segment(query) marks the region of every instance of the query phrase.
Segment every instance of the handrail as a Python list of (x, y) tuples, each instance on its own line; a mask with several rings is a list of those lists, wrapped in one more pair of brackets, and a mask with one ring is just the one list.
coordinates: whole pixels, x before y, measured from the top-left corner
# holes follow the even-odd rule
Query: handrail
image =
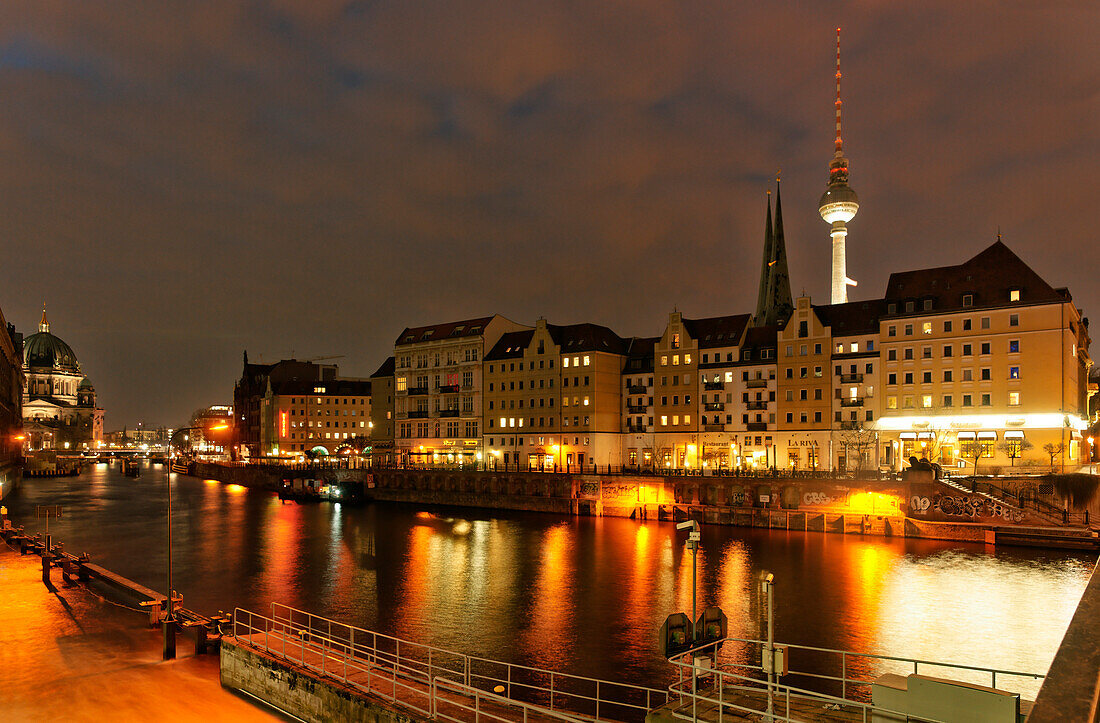
[[(278, 603), (272, 603), (271, 618), (238, 608), (250, 629), (265, 633), (264, 644), (268, 648), (272, 629), (280, 636), (273, 651), (284, 656), (287, 637), (302, 648), (297, 660), (291, 655), (289, 659), (317, 670), (315, 666), (306, 665), (306, 646), (315, 653), (323, 650), (321, 672), (343, 680), (338, 674), (347, 669), (361, 673), (364, 665), (385, 669), (395, 680), (386, 684), (392, 699), (402, 692), (405, 698), (428, 695), (421, 708), (414, 702), (411, 706), (423, 712), (438, 703), (438, 686), (458, 687), (469, 697), (508, 703), (544, 715), (552, 714), (567, 720), (597, 719), (609, 710), (643, 715), (653, 708), (668, 701), (668, 691), (627, 683), (603, 680), (467, 655), (435, 646), (407, 640), (346, 624)], [(337, 674), (325, 670), (324, 658), (330, 654), (336, 657)], [(255, 621), (264, 622), (263, 631), (251, 625)], [(492, 698), (487, 691), (503, 688), (503, 694), (494, 693)], [(427, 694), (412, 683), (431, 688)], [(447, 705), (463, 706), (449, 699)], [(235, 634), (238, 616), (235, 611)], [(482, 709), (478, 715), (489, 715)]]
[[(730, 667), (749, 668), (755, 673), (763, 673), (763, 667), (740, 664), (724, 664), (702, 670), (696, 667), (697, 654), (709, 648), (715, 648), (722, 643), (738, 639), (729, 638), (707, 644), (679, 654), (668, 660), (679, 669), (679, 680), (669, 686), (670, 695), (677, 695), (692, 702), (692, 720), (697, 718), (700, 703), (712, 705), (717, 709), (717, 722), (723, 723), (727, 708), (744, 713), (769, 716), (770, 720), (794, 723), (804, 719), (791, 717), (791, 697), (800, 698), (858, 709), (863, 723), (869, 723), (878, 714), (886, 714), (889, 718), (908, 719), (905, 712), (864, 702), (770, 681), (765, 689), (765, 680), (733, 672)], [(726, 690), (748, 690), (764, 693), (759, 708), (734, 703), (726, 698)], [(697, 677), (701, 672), (714, 677), (714, 687), (700, 691)], [(939, 719), (921, 718), (929, 723), (950, 723)], [(690, 663), (685, 661), (691, 655)]]

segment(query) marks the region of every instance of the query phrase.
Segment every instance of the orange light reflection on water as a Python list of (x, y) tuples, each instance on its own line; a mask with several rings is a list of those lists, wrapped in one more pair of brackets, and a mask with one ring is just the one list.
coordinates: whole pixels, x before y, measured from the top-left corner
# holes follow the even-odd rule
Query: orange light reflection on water
[(535, 585), (529, 626), (522, 632), (528, 650), (537, 651), (541, 659), (540, 666), (561, 670), (568, 668), (572, 643), (569, 633), (573, 628), (574, 602), (574, 566), (571, 559), (573, 545), (572, 532), (567, 522), (545, 530), (540, 545), (540, 560)]

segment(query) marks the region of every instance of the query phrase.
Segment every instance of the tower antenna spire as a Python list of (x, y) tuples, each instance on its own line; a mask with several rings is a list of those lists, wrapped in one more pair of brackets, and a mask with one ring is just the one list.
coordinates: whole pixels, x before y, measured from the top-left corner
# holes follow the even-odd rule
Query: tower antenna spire
[(836, 51), (835, 148), (834, 157), (829, 165), (829, 179), (827, 188), (819, 203), (819, 212), (823, 220), (831, 225), (830, 234), (832, 241), (831, 304), (847, 303), (847, 285), (854, 285), (847, 276), (846, 259), (846, 248), (847, 224), (856, 214), (859, 207), (858, 196), (849, 185), (849, 166), (843, 152), (842, 133), (842, 115), (840, 45), (840, 27), (836, 27)]
[(841, 28), (837, 27), (836, 31), (837, 35), (836, 42), (836, 98), (835, 102), (836, 120), (836, 131), (835, 148), (837, 157), (842, 157), (843, 153), (842, 148), (842, 135), (841, 128), (842, 110), (841, 87), (841, 44), (840, 40)]

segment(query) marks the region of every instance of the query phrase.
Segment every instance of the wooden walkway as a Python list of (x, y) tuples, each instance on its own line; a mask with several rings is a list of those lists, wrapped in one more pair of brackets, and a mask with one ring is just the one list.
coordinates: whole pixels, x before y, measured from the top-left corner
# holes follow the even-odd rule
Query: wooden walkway
[(278, 662), (330, 683), (342, 684), (356, 693), (386, 701), (406, 709), (415, 715), (463, 723), (474, 723), (482, 721), (528, 721), (532, 723), (559, 723), (563, 721), (586, 721), (590, 719), (575, 713), (555, 710), (506, 698), (489, 690), (465, 686), (459, 674), (440, 668), (429, 675), (403, 665), (400, 672), (396, 672), (390, 660), (371, 660), (370, 651), (357, 651), (353, 657), (345, 654), (346, 646), (325, 647), (319, 642), (310, 642), (292, 634), (272, 631), (223, 638), (223, 644), (234, 641)]

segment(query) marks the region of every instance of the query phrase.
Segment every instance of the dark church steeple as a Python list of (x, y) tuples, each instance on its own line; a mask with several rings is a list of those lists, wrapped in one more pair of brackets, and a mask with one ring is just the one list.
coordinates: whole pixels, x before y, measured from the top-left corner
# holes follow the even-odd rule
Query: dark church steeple
[(772, 224), (772, 218), (769, 192), (765, 231), (765, 244), (757, 306), (754, 322), (755, 326), (782, 324), (788, 319), (793, 309), (782, 219), (781, 196), (777, 177), (777, 198), (774, 231)]

